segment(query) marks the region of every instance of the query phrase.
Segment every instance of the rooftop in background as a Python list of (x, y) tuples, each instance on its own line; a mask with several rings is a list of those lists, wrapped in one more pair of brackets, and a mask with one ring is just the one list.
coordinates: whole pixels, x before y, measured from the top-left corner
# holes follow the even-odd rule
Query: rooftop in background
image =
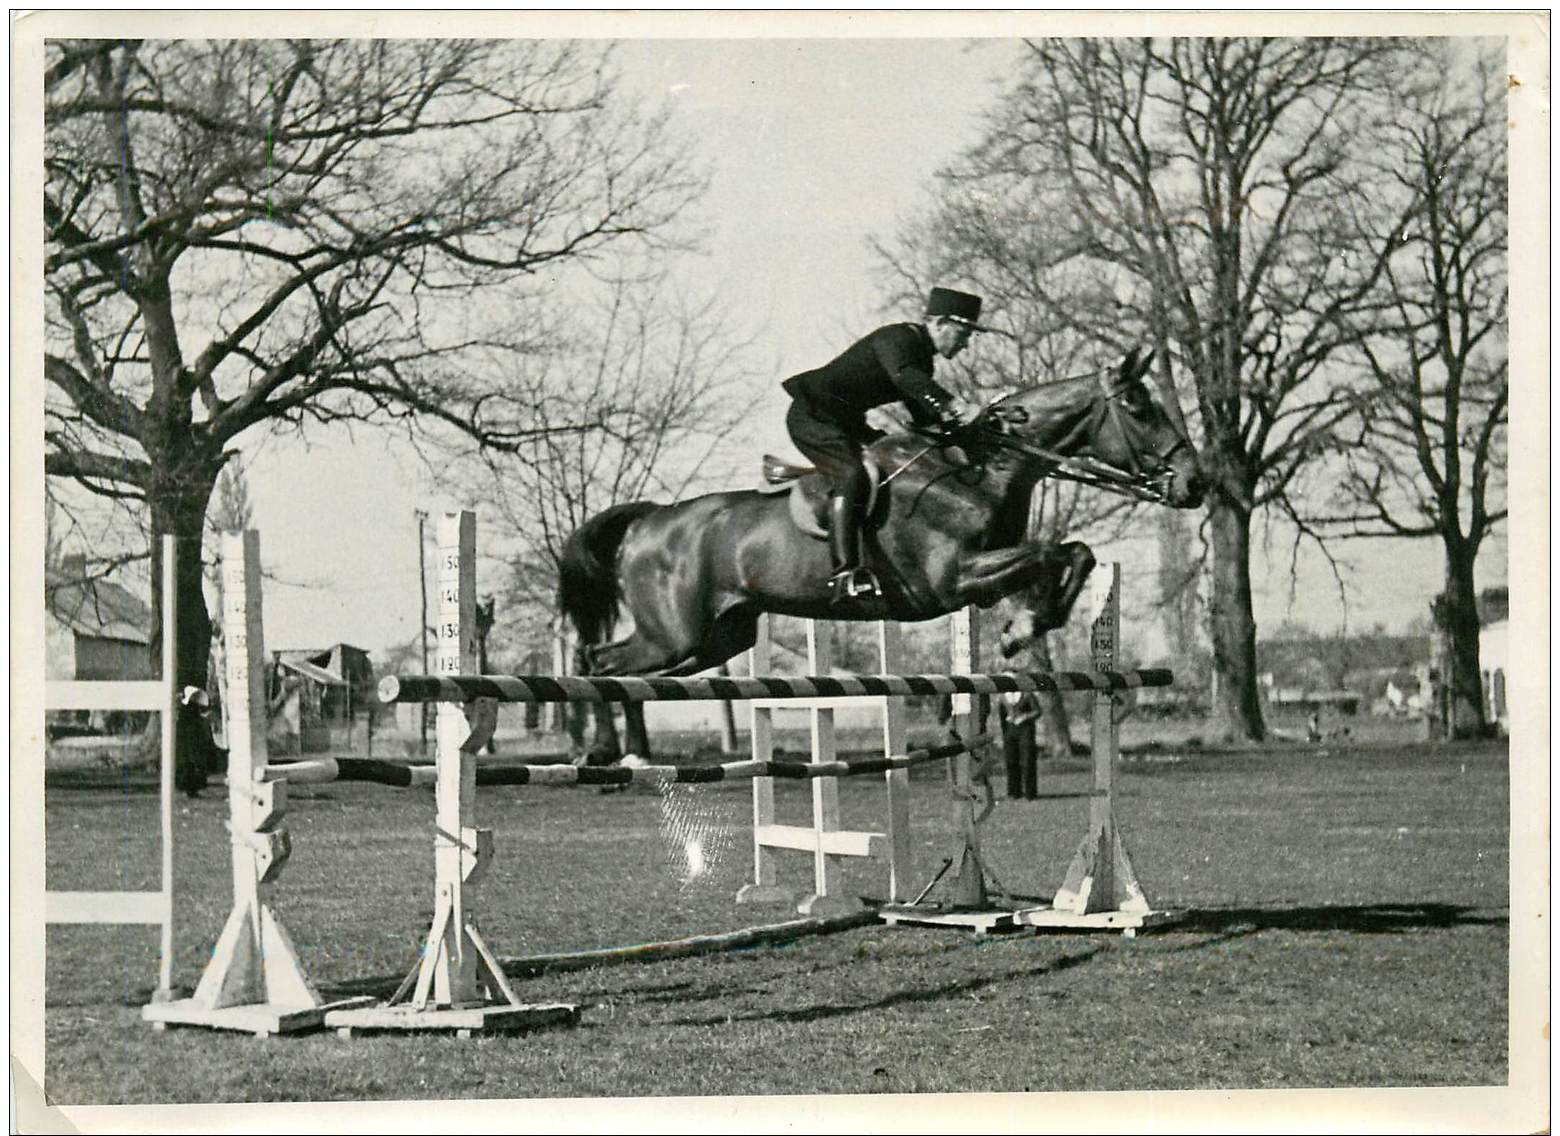
[(145, 645), (150, 643), (151, 610), (144, 601), (121, 586), (105, 579), (88, 578), (84, 558), (70, 555), (57, 567), (46, 572), (45, 591), (46, 610), (74, 633), (95, 638), (110, 639)]

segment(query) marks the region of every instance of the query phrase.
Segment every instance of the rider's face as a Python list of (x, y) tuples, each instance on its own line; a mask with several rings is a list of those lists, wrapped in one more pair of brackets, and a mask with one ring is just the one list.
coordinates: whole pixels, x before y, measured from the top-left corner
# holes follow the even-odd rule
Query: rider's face
[(950, 359), (960, 353), (969, 341), (972, 331), (969, 326), (950, 319), (939, 317), (930, 322), (929, 330), (935, 349), (942, 357)]

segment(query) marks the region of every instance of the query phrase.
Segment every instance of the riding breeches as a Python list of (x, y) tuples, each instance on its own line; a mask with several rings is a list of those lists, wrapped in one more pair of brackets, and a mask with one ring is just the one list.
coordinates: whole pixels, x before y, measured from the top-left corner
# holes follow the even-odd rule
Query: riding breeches
[(833, 493), (852, 497), (865, 491), (867, 475), (860, 460), (865, 447), (882, 435), (867, 425), (863, 417), (845, 421), (817, 413), (805, 400), (793, 400), (786, 419), (787, 430), (794, 444), (828, 480)]

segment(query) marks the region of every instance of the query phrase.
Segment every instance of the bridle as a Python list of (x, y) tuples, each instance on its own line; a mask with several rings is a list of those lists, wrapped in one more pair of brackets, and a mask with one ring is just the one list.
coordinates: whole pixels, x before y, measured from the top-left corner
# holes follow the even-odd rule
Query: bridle
[[(1128, 382), (1118, 382), (1100, 390), (1095, 407), (1095, 435), (1107, 420), (1120, 436), (1131, 466), (1123, 469), (1094, 457), (1065, 455), (1012, 434), (1007, 427), (1014, 423), (1011, 410), (1027, 415), (1021, 408), (1011, 408), (1005, 417), (1002, 404), (1012, 395), (999, 397), (985, 407), (970, 423), (935, 440), (889, 477), (895, 476), (927, 453), (971, 435), (996, 448), (1016, 452), (1046, 463), (1044, 476), (1069, 480), (1152, 503), (1167, 504), (1174, 476), (1170, 461), (1183, 448), (1191, 448), (1188, 439), (1179, 435), (1161, 452), (1140, 444), (1146, 435), (1141, 425), (1119, 405), (1131, 389)], [(1059, 382), (1096, 377), (1106, 372), (1102, 370), (1070, 377)], [(1155, 467), (1147, 469), (1145, 458)]]

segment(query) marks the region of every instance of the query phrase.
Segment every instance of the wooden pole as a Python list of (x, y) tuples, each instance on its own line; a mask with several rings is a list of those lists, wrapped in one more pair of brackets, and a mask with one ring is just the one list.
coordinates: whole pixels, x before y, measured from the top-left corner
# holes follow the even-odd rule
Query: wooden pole
[[(960, 835), (960, 847), (955, 856), (958, 868), (953, 891), (952, 905), (958, 909), (978, 909), (988, 906), (984, 873), (980, 859), (976, 793), (973, 782), (972, 755), (964, 752), (949, 763), (950, 786), (954, 797), (955, 822)], [(951, 616), (951, 659), (953, 672), (966, 674), (979, 672), (981, 658), (978, 613), (974, 608), (965, 608)], [(960, 693), (953, 696), (952, 708), (955, 722), (963, 737), (972, 738), (980, 733), (981, 711), (980, 696)]]
[[(813, 835), (814, 890), (797, 905), (798, 913), (814, 916), (840, 914), (859, 909), (860, 903), (840, 895), (839, 869), (826, 849), (829, 835), (840, 830), (839, 786), (836, 778), (818, 778), (811, 781)], [(812, 764), (834, 763), (839, 758), (833, 707), (813, 705), (809, 707)], [(834, 657), (831, 624), (808, 619), (806, 629), (809, 674), (828, 675), (833, 669)]]
[[(428, 645), (428, 616), (426, 570), (425, 522), (428, 514), (418, 509), (415, 514), (417, 520), (420, 609), (419, 635), (421, 662), (424, 672), (428, 671), (429, 656)], [(420, 711), (420, 755), (426, 759), (430, 710), (425, 704)]]
[(179, 676), (177, 650), (178, 630), (178, 543), (175, 537), (165, 534), (163, 541), (162, 601), (163, 609), (162, 676), (167, 692), (161, 720), (161, 754), (159, 806), (161, 837), (161, 889), (167, 909), (160, 930), (160, 955), (158, 984), (153, 996), (153, 1003), (164, 1003), (172, 1000), (172, 965), (174, 946), (173, 917), (173, 805), (179, 729)]

